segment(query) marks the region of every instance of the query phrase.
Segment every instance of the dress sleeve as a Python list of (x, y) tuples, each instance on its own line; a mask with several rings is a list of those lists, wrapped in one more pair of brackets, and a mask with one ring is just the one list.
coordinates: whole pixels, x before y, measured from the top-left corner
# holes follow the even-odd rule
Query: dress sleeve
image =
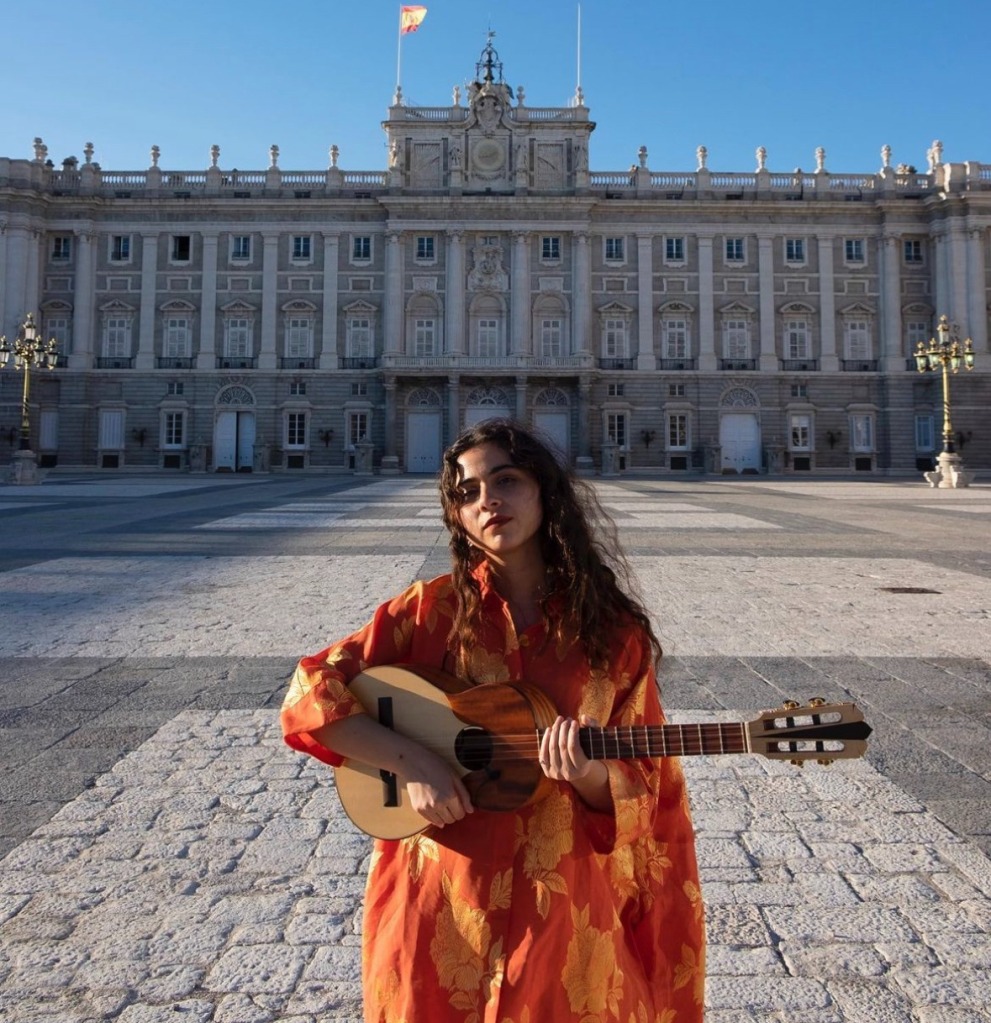
[(414, 629), (424, 604), (424, 583), (417, 583), (377, 609), (371, 621), (354, 633), (314, 655), (302, 658), (295, 669), (280, 715), (284, 739), (289, 746), (333, 766), (339, 766), (344, 759), (317, 741), (313, 734), (324, 726), (364, 711), (357, 699), (349, 692), (348, 683), (369, 666), (410, 661)]
[[(663, 779), (667, 774), (663, 761), (645, 759), (605, 760), (613, 806), (612, 813), (599, 813), (584, 807), (588, 833), (596, 853), (610, 853), (620, 847), (634, 843), (653, 830)], [(652, 659), (652, 648), (640, 629), (631, 627), (625, 633), (608, 674), (615, 695), (611, 713), (606, 723), (607, 727), (655, 725), (664, 723)]]

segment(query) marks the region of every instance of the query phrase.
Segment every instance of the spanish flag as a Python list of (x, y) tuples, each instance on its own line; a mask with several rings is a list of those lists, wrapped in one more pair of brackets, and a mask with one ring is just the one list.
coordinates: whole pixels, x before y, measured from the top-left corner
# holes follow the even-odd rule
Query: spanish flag
[(424, 6), (407, 6), (405, 5), (400, 7), (400, 35), (416, 32), (419, 26), (424, 19), (427, 13), (427, 8)]

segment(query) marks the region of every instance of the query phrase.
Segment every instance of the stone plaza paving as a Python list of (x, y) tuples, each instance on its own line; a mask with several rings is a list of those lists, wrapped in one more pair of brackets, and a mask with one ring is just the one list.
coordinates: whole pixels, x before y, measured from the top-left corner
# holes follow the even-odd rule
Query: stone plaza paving
[[(329, 770), (283, 747), (276, 714), (293, 662), (364, 622), (376, 605), (413, 580), (446, 571), (447, 554), (433, 481), (422, 477), (52, 477), (41, 487), (0, 487), (0, 514), (7, 542), (0, 555), (0, 1018), (17, 1023), (212, 1021), (216, 1023), (359, 1023), (361, 900), (370, 842), (342, 815)], [(673, 721), (743, 720), (790, 699), (855, 700), (874, 728), (867, 758), (802, 769), (754, 756), (687, 758), (684, 762), (694, 808), (710, 944), (707, 989), (708, 1023), (991, 1023), (991, 486), (935, 492), (914, 481), (623, 478), (594, 482), (617, 525), (665, 644), (661, 695)]]

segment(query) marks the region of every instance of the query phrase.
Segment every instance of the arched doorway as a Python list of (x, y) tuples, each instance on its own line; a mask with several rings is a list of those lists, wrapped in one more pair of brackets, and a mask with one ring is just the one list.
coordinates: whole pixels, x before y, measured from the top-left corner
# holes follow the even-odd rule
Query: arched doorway
[(513, 418), (513, 413), (509, 394), (502, 387), (487, 387), (483, 386), (474, 388), (467, 396), (464, 419), (464, 425), (468, 427), (473, 426), (482, 421), (493, 418)]
[(255, 398), (252, 392), (242, 385), (227, 385), (219, 391), (215, 403), (215, 415), (213, 437), (213, 467), (216, 472), (252, 472), (254, 463), (254, 447), (256, 436)]
[(406, 404), (406, 471), (433, 473), (440, 469), (442, 441), (442, 400), (436, 389), (421, 387), (410, 392)]
[(721, 451), (721, 468), (724, 472), (755, 473), (761, 470), (761, 438), (759, 402), (753, 391), (743, 387), (733, 387), (724, 393), (720, 401), (720, 416), (719, 439)]
[(567, 465), (570, 460), (570, 403), (566, 392), (556, 387), (546, 387), (536, 395), (533, 412), (533, 425), (547, 440), (559, 454), (562, 464)]

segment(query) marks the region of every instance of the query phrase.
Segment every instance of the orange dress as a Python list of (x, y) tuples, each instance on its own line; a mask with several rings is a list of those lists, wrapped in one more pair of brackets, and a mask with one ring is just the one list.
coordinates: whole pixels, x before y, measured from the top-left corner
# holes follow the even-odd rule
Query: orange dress
[[(548, 797), (512, 813), (476, 811), (459, 822), (398, 841), (376, 841), (368, 879), (363, 924), (365, 1023), (701, 1023), (705, 938), (692, 823), (680, 763), (667, 759), (607, 761), (614, 812), (593, 812), (567, 783), (555, 782)], [(542, 687), (565, 716), (587, 715), (609, 725), (654, 724), (663, 721), (649, 647), (639, 628), (627, 628), (608, 672), (592, 672), (579, 647), (545, 643), (542, 623), (517, 635), (507, 606), (481, 571), (485, 631), (470, 663), (471, 679), (481, 685), (522, 679)], [(311, 733), (327, 723), (362, 711), (346, 684), (369, 664), (404, 663), (451, 669), (447, 640), (456, 604), (449, 575), (416, 584), (378, 609), (371, 622), (352, 636), (299, 663), (281, 713), (287, 744), (333, 765), (342, 760), (317, 743)]]

